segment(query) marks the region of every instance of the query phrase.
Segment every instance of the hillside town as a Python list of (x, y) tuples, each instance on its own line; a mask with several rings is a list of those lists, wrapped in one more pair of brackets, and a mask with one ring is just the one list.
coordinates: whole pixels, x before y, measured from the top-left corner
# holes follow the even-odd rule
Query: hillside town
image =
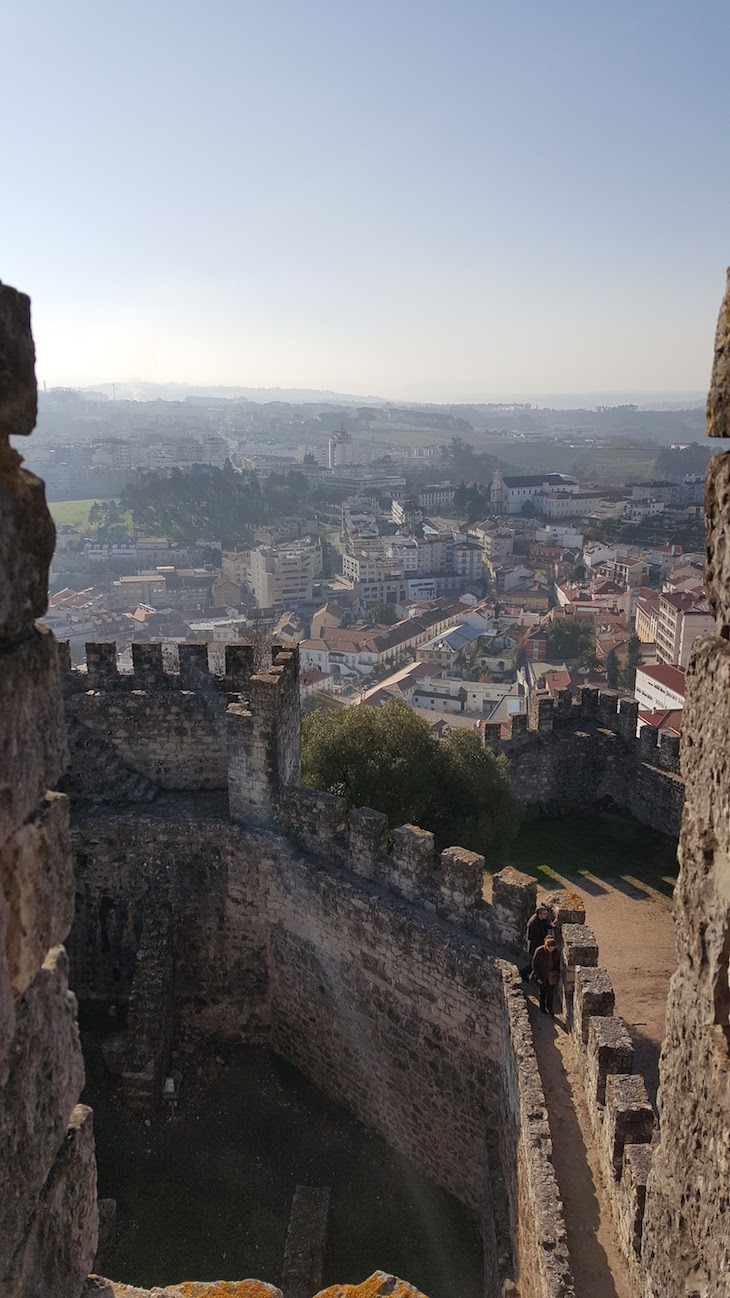
[[(681, 731), (685, 671), (693, 641), (713, 627), (702, 589), (703, 554), (672, 539), (696, 535), (703, 488), (701, 476), (604, 486), (561, 472), (510, 474), (497, 467), (488, 482), (458, 480), (453, 472), (431, 482), (426, 475), (444, 466), (442, 454), (371, 458), (369, 449), (343, 427), (296, 451), (314, 503), (253, 528), (250, 543), (231, 545), (224, 537), (182, 541), (145, 533), (127, 518), (120, 530), (97, 525), (116, 519), (114, 501), (93, 504), (87, 528), (59, 523), (46, 622), (60, 639), (69, 639), (74, 662), (83, 663), (86, 641), (115, 640), (121, 668), (130, 667), (132, 642), (162, 640), (172, 666), (178, 642), (206, 640), (214, 667), (231, 641), (267, 638), (300, 646), (302, 699), (306, 707), (379, 706), (399, 697), (425, 719), (435, 736), (499, 721), (508, 733), (513, 715), (529, 712), (532, 700), (588, 684), (616, 690), (639, 701), (638, 725), (677, 735)], [(145, 447), (146, 463), (161, 471), (164, 447), (170, 459), (162, 473), (184, 473), (201, 461), (264, 486), (282, 473), (282, 455), (270, 455), (209, 431), (191, 449), (172, 439)]]

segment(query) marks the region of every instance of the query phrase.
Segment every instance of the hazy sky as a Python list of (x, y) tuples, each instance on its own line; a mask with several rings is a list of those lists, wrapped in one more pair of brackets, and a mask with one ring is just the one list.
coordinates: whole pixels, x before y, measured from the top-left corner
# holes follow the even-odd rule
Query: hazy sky
[(436, 400), (594, 390), (695, 390), (707, 387), (715, 322), (730, 254), (730, 2), (724, 0), (119, 0), (0, 0), (0, 278), (32, 294), (39, 377), (51, 386), (138, 378), (204, 383), (300, 386)]

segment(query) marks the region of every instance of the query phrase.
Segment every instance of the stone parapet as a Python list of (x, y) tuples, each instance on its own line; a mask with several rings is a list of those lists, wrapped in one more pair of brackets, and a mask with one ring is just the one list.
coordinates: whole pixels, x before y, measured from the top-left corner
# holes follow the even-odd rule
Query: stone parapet
[(605, 1105), (606, 1082), (609, 1075), (631, 1073), (634, 1061), (633, 1043), (625, 1021), (621, 1018), (609, 1016), (594, 1016), (588, 1020), (587, 1063), (587, 1084), (589, 1105)]
[(435, 857), (434, 834), (413, 825), (404, 825), (393, 830), (391, 864), (387, 879), (388, 887), (411, 900), (422, 899), (435, 876)]
[(485, 864), (484, 856), (459, 847), (451, 847), (443, 850), (440, 857), (441, 873), (439, 896), (441, 904), (447, 912), (462, 917), (476, 904), (482, 900)]
[(528, 920), (535, 910), (537, 898), (537, 883), (535, 879), (509, 866), (493, 876), (492, 906), (495, 926), (504, 941), (523, 947)]
[(580, 967), (591, 968), (598, 965), (598, 945), (592, 930), (583, 924), (563, 923), (561, 930), (561, 966), (565, 1019), (568, 1030), (573, 1028), (573, 1000), (576, 969)]
[(605, 1092), (605, 1112), (603, 1128), (604, 1151), (607, 1163), (617, 1181), (622, 1177), (624, 1146), (635, 1144), (650, 1145), (654, 1127), (654, 1114), (647, 1095), (643, 1078), (638, 1075), (613, 1075), (606, 1077)]
[(634, 1073), (634, 1046), (628, 1026), (622, 1018), (614, 1017), (615, 997), (607, 972), (599, 966), (599, 949), (593, 932), (584, 924), (563, 923), (561, 963), (565, 1000), (565, 1015), (582, 1074), (587, 1108), (599, 1155), (599, 1166), (631, 1283), (635, 1293), (644, 1293), (644, 1277), (640, 1255), (654, 1124), (654, 1117), (643, 1079)]
[(577, 1041), (583, 1045), (587, 1045), (591, 1018), (595, 1016), (613, 1016), (615, 1001), (615, 995), (607, 972), (600, 968), (588, 968), (576, 967), (573, 997), (573, 1034)]

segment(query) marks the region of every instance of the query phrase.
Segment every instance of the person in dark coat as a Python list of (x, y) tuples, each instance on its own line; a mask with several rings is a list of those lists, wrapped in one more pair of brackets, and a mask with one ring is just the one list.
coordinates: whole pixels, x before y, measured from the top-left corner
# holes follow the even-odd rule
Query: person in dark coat
[(544, 942), (553, 923), (553, 917), (544, 903), (539, 905), (529, 921), (527, 927), (527, 944), (531, 959), (535, 952)]
[(547, 906), (543, 903), (538, 906), (528, 923), (526, 933), (529, 961), (521, 972), (524, 979), (529, 978), (532, 968), (532, 959), (537, 949), (541, 947), (553, 923), (553, 918)]
[(555, 989), (559, 981), (560, 963), (560, 956), (553, 937), (548, 935), (545, 939), (544, 944), (534, 952), (532, 964), (534, 977), (540, 987), (540, 1011), (554, 1017), (553, 1005)]

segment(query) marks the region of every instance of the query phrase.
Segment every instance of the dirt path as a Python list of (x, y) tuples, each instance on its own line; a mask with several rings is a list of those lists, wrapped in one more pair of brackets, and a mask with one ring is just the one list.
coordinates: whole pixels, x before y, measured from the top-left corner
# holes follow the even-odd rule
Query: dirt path
[[(676, 966), (675, 942), (671, 898), (648, 883), (627, 876), (599, 879), (584, 875), (574, 876), (565, 874), (565, 884), (584, 895), (586, 910), (586, 922), (598, 939), (600, 964), (609, 972), (616, 995), (616, 1013), (626, 1020), (635, 1043), (635, 1070), (643, 1075), (651, 1101), (656, 1104), (659, 1055), (665, 1028), (666, 1002), (670, 978)], [(549, 899), (549, 892), (540, 888), (540, 894)]]
[(565, 1212), (567, 1237), (577, 1298), (631, 1298), (624, 1265), (608, 1204), (605, 1200), (596, 1151), (584, 1096), (583, 1080), (577, 1069), (574, 1045), (561, 1020), (543, 1016), (531, 996), (529, 1010), (540, 1073), (546, 1097), (553, 1150), (553, 1163)]

